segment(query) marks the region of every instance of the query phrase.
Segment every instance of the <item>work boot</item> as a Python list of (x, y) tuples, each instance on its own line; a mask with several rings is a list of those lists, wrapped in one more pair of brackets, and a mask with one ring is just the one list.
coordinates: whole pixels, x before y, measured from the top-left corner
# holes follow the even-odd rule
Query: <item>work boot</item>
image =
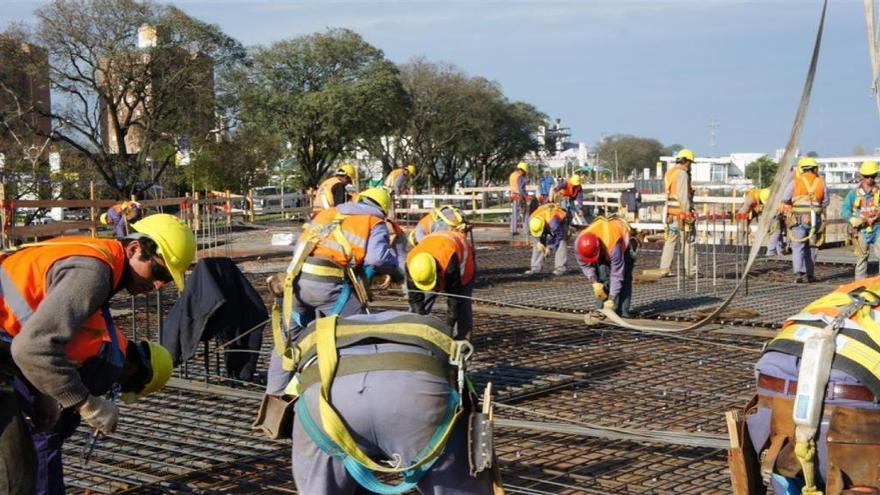
[(815, 276), (811, 274), (812, 275), (807, 275), (806, 280), (809, 283), (814, 283), (818, 280), (817, 279)]
[(567, 273), (567, 269), (563, 268), (559, 268), (561, 269), (556, 269), (553, 271), (553, 275), (555, 276), (559, 276), (563, 275)]
[(532, 275), (536, 273), (534, 270), (529, 269), (522, 274), (526, 276)]
[(808, 281), (806, 274), (802, 274), (798, 273), (794, 281), (794, 283), (798, 284), (807, 283)]

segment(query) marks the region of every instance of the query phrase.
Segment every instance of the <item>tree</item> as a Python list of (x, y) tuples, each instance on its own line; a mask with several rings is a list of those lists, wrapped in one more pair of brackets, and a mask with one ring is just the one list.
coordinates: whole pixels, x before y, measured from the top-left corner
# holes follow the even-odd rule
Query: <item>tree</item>
[(596, 147), (600, 162), (604, 164), (610, 170), (615, 171), (615, 175), (618, 179), (629, 176), (634, 173), (638, 174), (645, 167), (653, 169), (663, 150), (662, 144), (655, 139), (622, 134), (617, 134), (605, 137)]
[(277, 42), (267, 48), (257, 48), (253, 56), (253, 68), (239, 73), (238, 88), (240, 95), (242, 125), (266, 128), (291, 143), (303, 176), (304, 186), (316, 186), (338, 158), (348, 150), (352, 150), (361, 142), (390, 134), (405, 123), (408, 98), (399, 80), (397, 68), (384, 57), (383, 52), (364, 41), (358, 34), (346, 29), (332, 29), (325, 32)]
[[(155, 4), (149, 0), (56, 0), (35, 11), (39, 26), (29, 38), (49, 52), (48, 63), (35, 70), (49, 73), (53, 92), (59, 96), (52, 110), (40, 109), (41, 114), (61, 123), (61, 130), (51, 135), (52, 139), (73, 149), (89, 162), (119, 198), (139, 193), (151, 187), (174, 161), (180, 137), (192, 142), (207, 139), (214, 128), (214, 81), (228, 71), (229, 67), (242, 62), (245, 55), (243, 47), (216, 27), (191, 18), (175, 7)], [(46, 132), (31, 125), (32, 132), (45, 137)]]
[(752, 180), (756, 187), (761, 188), (769, 187), (775, 177), (779, 164), (766, 156), (763, 156), (752, 162), (746, 166), (745, 174), (747, 178)]

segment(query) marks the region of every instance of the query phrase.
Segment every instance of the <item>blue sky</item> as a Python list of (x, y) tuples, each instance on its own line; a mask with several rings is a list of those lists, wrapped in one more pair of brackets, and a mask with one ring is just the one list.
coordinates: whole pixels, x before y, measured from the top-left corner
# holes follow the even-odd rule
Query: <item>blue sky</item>
[[(821, 8), (821, 0), (620, 0), (565, 2), (536, 1), (460, 2), (338, 2), (181, 0), (174, 3), (195, 17), (216, 24), (247, 45), (262, 44), (338, 26), (355, 30), (395, 62), (405, 62), (416, 56), (455, 64), (467, 72), (497, 81), (511, 99), (528, 101), (571, 128), (575, 140), (595, 144), (601, 134), (626, 133), (655, 138), (665, 144), (682, 143), (702, 155), (710, 153), (708, 123), (717, 121), (717, 153), (746, 152), (771, 152), (785, 145), (804, 81)], [(838, 0), (830, 4), (813, 96), (801, 141), (801, 150), (815, 150), (822, 156), (850, 154), (857, 145), (870, 151), (880, 146), (880, 118), (870, 94), (870, 71), (862, 0)], [(37, 1), (0, 0), (0, 29), (12, 21), (34, 22), (31, 13)]]

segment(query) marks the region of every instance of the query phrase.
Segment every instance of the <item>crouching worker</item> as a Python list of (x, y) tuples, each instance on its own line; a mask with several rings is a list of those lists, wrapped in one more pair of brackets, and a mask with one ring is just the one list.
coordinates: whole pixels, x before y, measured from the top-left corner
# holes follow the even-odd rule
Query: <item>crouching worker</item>
[(103, 225), (113, 225), (115, 235), (119, 239), (124, 238), (129, 232), (129, 227), (131, 223), (137, 221), (141, 216), (142, 209), (140, 203), (133, 201), (123, 201), (123, 202), (112, 206), (103, 214), (98, 218)]
[(876, 493), (880, 486), (880, 374), (877, 365), (880, 360), (880, 326), (878, 322), (878, 304), (880, 300), (880, 276), (849, 283), (817, 300), (786, 321), (778, 335), (768, 343), (762, 356), (756, 364), (757, 395), (747, 407), (745, 414), (746, 427), (737, 455), (742, 452), (741, 460), (730, 464), (734, 485), (748, 488), (736, 493), (763, 493), (762, 476), (769, 476), (773, 491), (778, 494), (837, 494)]
[[(107, 351), (115, 338), (120, 352), (127, 352), (129, 347), (111, 325), (104, 308), (114, 293), (124, 288), (132, 295), (159, 289), (172, 280), (182, 290), (183, 275), (195, 256), (196, 246), (193, 232), (171, 215), (155, 214), (131, 225), (133, 232), (123, 240), (82, 237), (62, 237), (25, 246), (5, 256), (0, 263), (0, 350), (6, 357), (0, 356), (0, 473), (0, 493), (36, 493), (37, 458), (26, 417), (12, 383), (17, 380), (28, 385), (26, 389), (40, 393), (33, 403), (50, 404), (46, 411), (70, 410), (72, 414), (78, 413), (89, 427), (111, 434), (116, 428), (119, 410), (113, 402), (93, 392), (80, 374), (91, 359), (108, 352), (118, 366), (123, 360), (116, 351)], [(136, 380), (127, 380), (131, 392), (137, 392)]]
[(429, 314), (437, 298), (437, 292), (452, 294), (447, 298), (446, 324), (453, 330), (453, 338), (464, 339), (469, 337), (473, 324), (472, 302), (470, 298), (472, 294), (475, 270), (474, 249), (467, 235), (456, 231), (437, 231), (423, 238), (421, 242), (408, 253), (406, 261), (409, 303), (411, 311), (421, 315)]
[[(420, 493), (493, 494), (494, 455), (491, 442), (478, 442), (471, 434), (491, 439), (491, 410), (484, 416), (471, 416), (476, 409), (475, 400), (469, 392), (465, 364), (473, 348), (466, 340), (453, 340), (449, 328), (436, 318), (395, 311), (346, 317), (328, 316), (311, 323), (297, 338), (290, 353), (296, 374), (288, 389), (297, 396), (293, 423), (293, 475), (298, 492), (313, 495), (344, 495), (368, 491), (376, 493), (402, 493), (417, 489)], [(378, 476), (396, 475), (399, 481), (395, 486), (378, 480)]]
[(554, 275), (565, 275), (568, 252), (566, 244), (566, 239), (570, 216), (566, 210), (554, 203), (549, 203), (539, 207), (533, 212), (529, 221), (529, 228), (533, 244), (530, 269), (523, 274), (530, 275), (540, 272), (543, 266), (544, 260), (551, 252), (555, 253), (555, 261)]
[(576, 240), (576, 249), (579, 267), (592, 284), (593, 291), (597, 301), (597, 308), (611, 309), (626, 319), (631, 317), (630, 308), (633, 280), (632, 276), (635, 262), (636, 239), (631, 237), (632, 229), (626, 221), (620, 218), (598, 217), (587, 227), (581, 231)]
[(444, 205), (433, 209), (428, 213), (422, 217), (414, 229), (408, 234), (409, 246), (416, 246), (423, 238), (432, 233), (438, 231), (454, 230), (461, 232), (468, 232), (472, 227), (465, 217), (461, 210), (451, 205)]

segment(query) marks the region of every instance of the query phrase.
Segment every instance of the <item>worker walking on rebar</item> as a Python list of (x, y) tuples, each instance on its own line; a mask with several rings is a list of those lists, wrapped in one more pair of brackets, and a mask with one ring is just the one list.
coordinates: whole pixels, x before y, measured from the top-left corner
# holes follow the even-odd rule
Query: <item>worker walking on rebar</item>
[(559, 204), (559, 205), (569, 211), (570, 217), (576, 226), (584, 226), (583, 209), (583, 192), (581, 184), (581, 178), (579, 174), (573, 174), (570, 178), (562, 180), (556, 184), (551, 195), (556, 197), (552, 200)]
[(799, 313), (785, 320), (781, 331), (765, 347), (763, 354), (756, 364), (757, 396), (748, 404), (738, 429), (741, 433), (737, 448), (742, 448), (744, 455), (732, 457), (731, 474), (735, 483), (748, 488), (748, 493), (763, 493), (763, 478), (769, 474), (772, 490), (777, 494), (838, 494), (876, 493), (880, 486), (880, 394), (880, 373), (877, 368), (880, 356), (876, 342), (880, 341), (880, 324), (877, 320), (880, 289), (880, 276), (844, 285), (810, 304)]
[[(0, 465), (4, 474), (0, 486), (5, 493), (30, 494), (35, 493), (37, 460), (29, 429), (52, 425), (63, 410), (72, 411), (63, 414), (79, 414), (88, 425), (102, 433), (113, 433), (118, 421), (118, 408), (112, 401), (95, 394), (83, 380), (82, 372), (108, 359), (110, 368), (98, 373), (117, 374), (123, 393), (143, 393), (147, 388), (138, 389), (137, 384), (153, 380), (124, 379), (122, 354), (135, 361), (139, 354), (130, 350), (121, 332), (115, 331), (106, 309), (112, 295), (124, 288), (133, 295), (157, 290), (172, 280), (182, 290), (184, 273), (196, 255), (196, 244), (193, 232), (172, 215), (154, 214), (132, 224), (132, 233), (121, 240), (84, 237), (62, 237), (25, 246), (5, 256), (0, 263), (0, 355), (0, 415)], [(35, 397), (30, 403), (21, 404), (12, 385), (15, 378)], [(38, 411), (27, 417), (21, 411), (31, 403)], [(160, 374), (167, 373), (157, 367), (153, 371)], [(35, 417), (40, 419), (40, 426), (34, 423)], [(156, 375), (156, 386), (162, 380)]]
[(313, 215), (331, 207), (336, 206), (352, 199), (356, 193), (354, 184), (356, 177), (356, 171), (352, 165), (348, 164), (342, 164), (335, 170), (334, 175), (322, 182), (316, 192), (316, 201), (314, 202)]
[(408, 293), (410, 310), (418, 314), (429, 314), (437, 298), (436, 292), (452, 294), (446, 298), (446, 322), (453, 331), (452, 337), (456, 339), (465, 339), (469, 338), (473, 323), (472, 303), (471, 299), (475, 272), (474, 248), (466, 233), (448, 230), (435, 232), (427, 236), (408, 253), (406, 263), (409, 289)]
[[(491, 408), (484, 399), (483, 415), (467, 385), (466, 362), (473, 349), (466, 340), (456, 340), (436, 318), (396, 311), (382, 313), (320, 318), (308, 326), (297, 336), (292, 354), (296, 377), (291, 388), (297, 399), (293, 419), (293, 476), (298, 492), (313, 495), (352, 495), (356, 493), (403, 493), (417, 490), (421, 493), (489, 495), (503, 492), (494, 462), (492, 442)], [(493, 492), (494, 481), (498, 491)]]
[(671, 276), (673, 260), (678, 244), (683, 242), (683, 261), (686, 276), (692, 276), (695, 271), (696, 258), (694, 253), (695, 217), (693, 201), (693, 189), (691, 185), (691, 167), (695, 158), (693, 151), (689, 149), (681, 149), (676, 156), (676, 165), (667, 171), (664, 179), (666, 195), (665, 214), (665, 240), (661, 255), (659, 274), (663, 276)]
[(444, 205), (433, 209), (428, 213), (422, 217), (414, 229), (409, 233), (408, 237), (410, 246), (415, 246), (425, 237), (433, 232), (451, 230), (466, 232), (470, 230), (470, 225), (461, 210), (451, 205)]
[(576, 240), (575, 247), (580, 268), (591, 284), (597, 301), (597, 309), (605, 308), (613, 311), (625, 318), (631, 318), (630, 306), (632, 294), (633, 274), (637, 241), (635, 240), (631, 226), (623, 219), (616, 217), (597, 217), (590, 225), (581, 231)]
[(305, 226), (296, 246), (281, 288), (276, 290), (276, 303), (273, 309), (273, 334), (277, 352), (272, 354), (267, 381), (267, 395), (281, 395), (290, 378), (290, 368), (277, 355), (284, 355), (289, 345), (310, 322), (321, 316), (330, 315), (346, 316), (365, 312), (368, 304), (367, 290), (374, 275), (389, 274), (393, 282), (402, 282), (405, 276), (400, 270), (397, 254), (391, 244), (386, 216), (391, 206), (391, 196), (382, 188), (371, 188), (360, 193), (356, 202), (348, 202), (322, 211)]
[(401, 165), (397, 168), (393, 169), (384, 180), (384, 186), (391, 196), (391, 207), (388, 212), (388, 216), (392, 218), (396, 218), (396, 213), (397, 203), (400, 197), (404, 192), (407, 184), (415, 178), (416, 168), (412, 163), (406, 166)]
[(511, 208), (510, 230), (512, 235), (518, 235), (520, 224), (525, 228), (525, 223), (528, 216), (528, 207), (530, 199), (526, 189), (528, 181), (528, 163), (521, 161), (511, 173), (509, 177), (509, 181)]
[(878, 164), (872, 161), (865, 161), (860, 165), (859, 172), (861, 179), (855, 189), (849, 191), (843, 203), (841, 217), (848, 220), (853, 230), (853, 243), (858, 260), (855, 267), (855, 279), (861, 279), (867, 277), (867, 271), (869, 254), (873, 253), (876, 258), (880, 259), (880, 232), (875, 224), (880, 216), (880, 189), (875, 182), (878, 171)]
[(129, 225), (141, 217), (141, 203), (134, 201), (124, 201), (110, 207), (99, 219), (103, 225), (112, 225), (117, 239), (123, 239), (129, 232)]
[(815, 282), (814, 267), (819, 246), (824, 242), (824, 211), (828, 204), (829, 200), (824, 179), (818, 175), (818, 163), (814, 157), (801, 157), (798, 161), (797, 166), (799, 173), (783, 192), (782, 199), (783, 207), (786, 214), (786, 222), (792, 249), (793, 270), (796, 276), (795, 283)]
[(568, 253), (566, 239), (568, 232), (570, 217), (568, 211), (554, 203), (548, 203), (537, 208), (532, 214), (529, 220), (529, 228), (533, 246), (530, 265), (530, 269), (526, 271), (525, 275), (535, 274), (542, 270), (544, 260), (550, 253), (554, 253), (555, 261), (554, 275), (562, 275), (566, 273), (566, 266)]

